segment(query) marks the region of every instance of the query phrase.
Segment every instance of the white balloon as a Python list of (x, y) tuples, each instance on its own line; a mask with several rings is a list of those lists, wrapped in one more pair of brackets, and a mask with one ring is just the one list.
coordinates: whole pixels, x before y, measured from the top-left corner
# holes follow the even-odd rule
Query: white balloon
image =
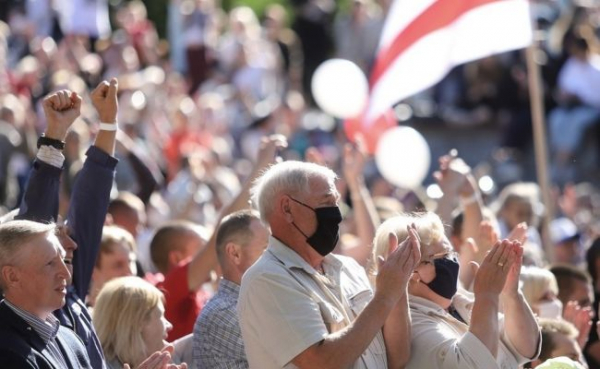
[(339, 59), (330, 59), (321, 64), (316, 70), (312, 77), (311, 88), (314, 99), (322, 110), (329, 114), (341, 119), (357, 117), (363, 110), (367, 101), (368, 93), (368, 84), (367, 79), (362, 70), (355, 64), (349, 60)]
[(401, 188), (412, 189), (419, 187), (429, 171), (431, 160), (431, 155), (428, 144), (422, 135), (413, 128), (401, 126), (389, 129), (383, 134), (378, 143), (375, 156), (377, 167), (384, 178), (391, 183)]

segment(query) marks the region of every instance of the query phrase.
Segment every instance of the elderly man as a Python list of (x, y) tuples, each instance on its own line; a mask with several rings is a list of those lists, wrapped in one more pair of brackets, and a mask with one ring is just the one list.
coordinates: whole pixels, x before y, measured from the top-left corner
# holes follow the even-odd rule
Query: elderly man
[(197, 369), (238, 368), (249, 368), (245, 353), (238, 320), (236, 310), (242, 276), (245, 272), (262, 254), (268, 242), (269, 231), (263, 226), (257, 212), (249, 210), (242, 210), (231, 214), (224, 218), (218, 227), (216, 238), (216, 249), (218, 259), (223, 275), (217, 294), (207, 303), (197, 320), (194, 329), (193, 348), (194, 362)]
[[(101, 346), (93, 327), (90, 316), (83, 301), (88, 292), (90, 282), (99, 248), (117, 161), (114, 157), (115, 138), (117, 127), (117, 98), (118, 84), (115, 78), (109, 82), (103, 81), (91, 92), (90, 97), (100, 120), (99, 131), (92, 146), (86, 151), (87, 159), (78, 175), (71, 195), (66, 226), (60, 226), (57, 235), (65, 252), (65, 262), (70, 271), (71, 275), (67, 289), (66, 304), (60, 309), (53, 312), (63, 326), (69, 328), (77, 334), (84, 344), (94, 368), (105, 368), (104, 357)], [(60, 176), (65, 158), (62, 152), (69, 128), (80, 114), (82, 98), (73, 92), (62, 90), (48, 95), (43, 102), (44, 113), (48, 123), (45, 133), (38, 141), (39, 148), (21, 204), (18, 218), (46, 223), (56, 221), (58, 217)]]
[(237, 309), (248, 362), (252, 368), (374, 368), (401, 367), (408, 361), (410, 329), (406, 291), (408, 280), (420, 256), (418, 236), (412, 228), (409, 236), (400, 246), (394, 235), (390, 235), (390, 255), (386, 261), (381, 261), (374, 293), (364, 270), (350, 258), (329, 254), (337, 244), (342, 217), (338, 207), (339, 195), (335, 186), (336, 173), (318, 164), (289, 161), (271, 166), (256, 182), (252, 192), (263, 222), (270, 226), (271, 232), (268, 248), (261, 257), (243, 276)]
[(0, 285), (3, 289), (5, 298), (0, 304), (0, 368), (92, 368), (85, 347), (73, 331), (60, 325), (59, 320), (51, 313), (64, 306), (70, 272), (64, 262), (65, 252), (55, 234), (56, 226), (27, 221), (13, 221), (0, 226)]

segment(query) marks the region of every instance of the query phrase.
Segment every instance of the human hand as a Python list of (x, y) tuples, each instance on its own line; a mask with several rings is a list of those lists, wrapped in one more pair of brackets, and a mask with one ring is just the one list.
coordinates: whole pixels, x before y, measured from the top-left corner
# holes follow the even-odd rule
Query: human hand
[(475, 297), (486, 294), (498, 297), (503, 290), (506, 284), (508, 274), (512, 267), (516, 257), (516, 253), (510, 251), (513, 249), (511, 241), (503, 240), (496, 243), (484, 259), (477, 271), (474, 282), (473, 290)]
[(305, 154), (306, 161), (323, 166), (327, 166), (327, 165), (323, 156), (316, 147), (308, 147), (310, 148), (306, 149)]
[(282, 159), (277, 156), (278, 149), (286, 148), (288, 144), (286, 137), (280, 134), (274, 134), (269, 136), (262, 138), (259, 150), (257, 157), (255, 168), (258, 170), (262, 170)]
[(511, 242), (510, 249), (511, 247), (510, 254), (513, 258), (512, 267), (505, 266), (505, 268), (508, 267), (508, 273), (504, 287), (502, 291), (502, 297), (511, 299), (517, 298), (519, 294), (519, 278), (521, 270), (524, 250), (521, 242), (514, 240), (508, 240)]
[(103, 81), (91, 92), (91, 99), (94, 106), (102, 123), (117, 123), (118, 102), (117, 98), (118, 88), (118, 82), (116, 78), (112, 78), (109, 82)]
[(493, 226), (490, 221), (480, 221), (479, 231), (475, 239), (475, 243), (477, 246), (477, 253), (474, 259), (477, 263), (481, 263), (485, 257), (492, 248), (499, 240), (498, 233)]
[[(187, 364), (183, 363), (179, 365), (174, 364), (170, 364), (171, 358), (174, 348), (172, 345), (168, 345), (162, 350), (154, 353), (140, 364), (136, 369), (186, 369), (188, 368)], [(130, 369), (130, 366), (128, 364), (124, 364), (123, 369)]]
[(379, 256), (378, 263), (379, 267), (376, 279), (376, 292), (381, 294), (395, 303), (399, 300), (406, 291), (407, 286), (416, 266), (420, 261), (421, 256), (420, 247), (420, 240), (415, 226), (413, 225), (408, 227), (408, 237), (399, 245), (397, 237), (394, 233), (390, 233), (388, 238), (389, 246), (389, 253), (387, 259)]
[(440, 167), (433, 175), (443, 193), (446, 195), (453, 196), (459, 195), (463, 197), (467, 197), (471, 196), (478, 190), (474, 182), (471, 172), (471, 168), (460, 158), (456, 157), (456, 153), (454, 149), (452, 152), (439, 158)]
[(527, 234), (528, 228), (527, 223), (523, 222), (518, 224), (511, 230), (511, 231), (507, 237), (508, 240), (521, 242), (522, 246), (527, 240)]
[(579, 332), (577, 339), (580, 347), (584, 347), (587, 342), (592, 326), (593, 314), (593, 310), (589, 307), (582, 308), (577, 301), (569, 301), (563, 309), (563, 318), (571, 323), (576, 327)]
[(364, 170), (367, 154), (363, 136), (359, 134), (356, 138), (356, 144), (354, 145), (349, 143), (345, 144), (344, 149), (342, 167), (342, 171), (347, 184), (350, 188), (350, 191), (357, 191), (363, 177)]
[(44, 134), (46, 137), (63, 141), (66, 139), (68, 130), (73, 123), (80, 114), (82, 98), (74, 92), (67, 90), (60, 90), (45, 97), (42, 104), (47, 123), (47, 127)]

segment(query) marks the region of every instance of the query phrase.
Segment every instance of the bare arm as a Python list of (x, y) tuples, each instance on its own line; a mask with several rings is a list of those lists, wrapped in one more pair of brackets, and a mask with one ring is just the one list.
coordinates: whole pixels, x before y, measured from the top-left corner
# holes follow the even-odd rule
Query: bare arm
[(514, 247), (511, 242), (505, 240), (500, 243), (497, 243), (483, 261), (475, 277), (474, 288), (475, 300), (469, 326), (469, 331), (479, 339), (488, 349), (495, 358), (497, 355), (500, 337), (499, 330), (498, 316), (499, 308), (499, 296), (506, 283), (508, 272), (515, 260)]
[[(276, 135), (263, 139), (257, 161), (250, 176), (245, 182), (240, 192), (232, 202), (224, 208), (220, 215), (217, 225), (223, 217), (235, 211), (249, 207), (250, 189), (254, 181), (276, 158), (276, 152), (278, 148), (286, 146), (287, 142), (283, 136)], [(197, 291), (208, 279), (211, 271), (217, 267), (216, 242), (216, 227), (206, 246), (197, 253), (190, 262), (188, 269), (188, 287), (190, 291)]]
[[(117, 124), (117, 111), (118, 107), (117, 102), (118, 83), (116, 78), (113, 78), (109, 83), (105, 81), (101, 82), (95, 90), (91, 94), (92, 102), (98, 113), (100, 122), (104, 123)], [(95, 140), (94, 146), (95, 146), (110, 156), (114, 156), (115, 150), (116, 135), (117, 131), (115, 126), (115, 130), (99, 130)]]
[(380, 223), (379, 217), (377, 213), (371, 197), (365, 185), (363, 175), (366, 153), (363, 147), (354, 147), (350, 144), (347, 144), (344, 149), (343, 173), (351, 196), (354, 219), (356, 224), (356, 230), (359, 241), (358, 246), (348, 250), (343, 250), (344, 254), (353, 257), (360, 265), (365, 266), (371, 255), (372, 245), (376, 230)]
[(505, 321), (504, 325), (507, 336), (520, 355), (533, 360), (539, 353), (540, 338), (541, 340), (540, 330), (533, 313), (524, 298), (518, 287), (523, 253), (523, 248), (520, 242), (513, 241), (513, 248), (515, 256), (515, 261), (510, 269), (505, 286), (501, 294), (501, 300), (505, 317)]

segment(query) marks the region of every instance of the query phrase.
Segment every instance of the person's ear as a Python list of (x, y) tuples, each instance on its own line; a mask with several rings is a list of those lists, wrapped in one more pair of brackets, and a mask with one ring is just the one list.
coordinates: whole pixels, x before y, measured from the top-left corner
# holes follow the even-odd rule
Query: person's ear
[(240, 247), (236, 244), (232, 242), (230, 242), (226, 244), (225, 249), (227, 255), (229, 259), (236, 266), (241, 264), (242, 260), (242, 255)]
[(289, 197), (287, 196), (282, 196), (280, 199), (280, 208), (283, 215), (286, 221), (289, 223), (293, 222), (293, 217), (291, 211), (291, 201)]
[(19, 283), (21, 275), (20, 274), (16, 267), (8, 265), (7, 265), (2, 268), (1, 275), (2, 279), (8, 287), (9, 286), (14, 285)]

